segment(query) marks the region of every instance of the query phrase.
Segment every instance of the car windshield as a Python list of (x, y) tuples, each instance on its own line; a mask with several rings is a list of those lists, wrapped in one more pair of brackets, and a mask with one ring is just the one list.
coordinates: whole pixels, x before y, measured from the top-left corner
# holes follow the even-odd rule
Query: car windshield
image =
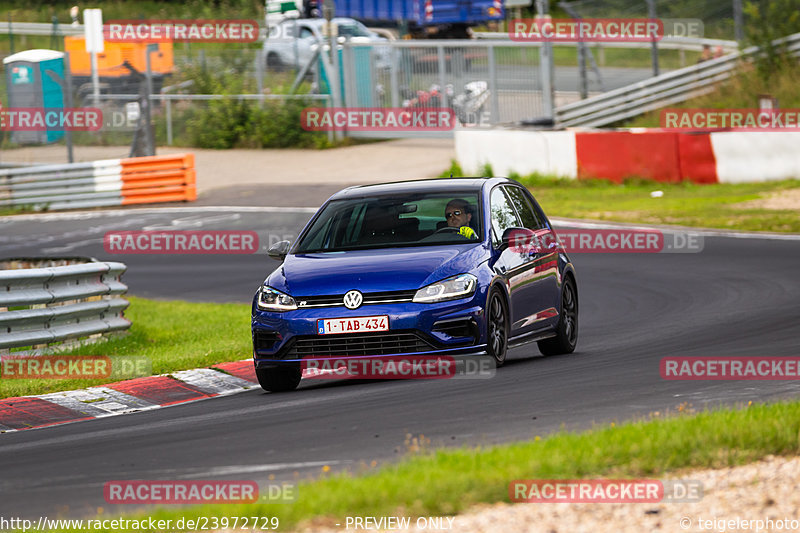
[(335, 200), (328, 203), (306, 232), (302, 235), (293, 253), (298, 254), (392, 247), (474, 243), (482, 240), (481, 210), (476, 192), (459, 193), (448, 192), (444, 193), (415, 193), (403, 195)]
[(366, 27), (359, 23), (339, 23), (337, 25), (338, 35), (346, 37), (370, 37), (372, 34)]

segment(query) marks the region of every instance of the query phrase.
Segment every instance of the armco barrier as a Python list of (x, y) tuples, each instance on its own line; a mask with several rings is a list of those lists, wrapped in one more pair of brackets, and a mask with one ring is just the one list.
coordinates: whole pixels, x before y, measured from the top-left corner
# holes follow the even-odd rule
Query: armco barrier
[[(74, 340), (94, 335), (124, 330), (130, 327), (130, 323), (122, 314), (130, 303), (121, 297), (128, 289), (119, 279), (127, 268), (124, 264), (116, 262), (99, 262), (83, 259), (80, 263), (60, 265), (58, 260), (0, 260), (0, 355), (12, 348), (31, 347)], [(31, 264), (37, 265), (50, 264), (57, 265), (32, 268), (26, 268)]]
[(0, 169), (0, 206), (33, 206), (37, 208), (45, 207), (51, 210), (180, 201), (193, 201), (197, 197), (194, 155), (189, 153), (172, 155), (106, 160), (82, 163), (27, 166), (14, 168)]
[(629, 131), (531, 131), (499, 129), (464, 129), (455, 131), (456, 158), (466, 176), (479, 174), (484, 164), (490, 164), (495, 175), (508, 175), (513, 172), (523, 175), (537, 173), (575, 179), (603, 178), (619, 182), (627, 178), (649, 179), (657, 182), (738, 183), (800, 178), (800, 132), (757, 132), (717, 131), (713, 132), (691, 131), (679, 132), (654, 129), (633, 129)]

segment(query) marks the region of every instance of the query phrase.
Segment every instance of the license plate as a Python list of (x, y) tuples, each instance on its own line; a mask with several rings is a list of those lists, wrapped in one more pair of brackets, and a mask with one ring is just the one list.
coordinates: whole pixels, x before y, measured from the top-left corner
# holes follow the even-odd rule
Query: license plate
[(337, 334), (361, 332), (366, 332), (385, 331), (389, 330), (389, 317), (385, 315), (383, 316), (376, 316), (345, 318), (327, 319), (321, 319), (317, 321), (318, 334), (322, 335), (331, 334)]

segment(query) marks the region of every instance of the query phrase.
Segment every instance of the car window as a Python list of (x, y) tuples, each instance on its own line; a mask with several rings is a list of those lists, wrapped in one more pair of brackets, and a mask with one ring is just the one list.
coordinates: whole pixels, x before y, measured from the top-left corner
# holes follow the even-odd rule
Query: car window
[(307, 27), (303, 26), (304, 27), (301, 27), (299, 36), (302, 40), (302, 38), (314, 37), (314, 35), (311, 29)]
[(491, 213), (491, 220), (495, 244), (499, 243), (505, 230), (512, 227), (520, 227), (521, 223), (518, 219), (515, 211), (505, 194), (502, 187), (496, 187), (492, 192), (490, 197)]
[[(383, 197), (358, 198), (335, 200), (327, 204), (300, 238), (293, 253), (313, 253), (387, 247), (474, 243), (481, 241), (481, 215), (477, 192), (437, 192), (431, 193), (396, 194)], [(455, 215), (448, 220), (445, 215), (447, 211)]]
[(539, 219), (528, 199), (524, 192), (518, 186), (508, 186), (504, 188), (512, 205), (513, 205), (522, 223), (522, 227), (534, 230), (545, 228), (543, 221)]
[(366, 27), (359, 23), (341, 23), (337, 25), (338, 33), (340, 36), (349, 37), (369, 37), (372, 35)]

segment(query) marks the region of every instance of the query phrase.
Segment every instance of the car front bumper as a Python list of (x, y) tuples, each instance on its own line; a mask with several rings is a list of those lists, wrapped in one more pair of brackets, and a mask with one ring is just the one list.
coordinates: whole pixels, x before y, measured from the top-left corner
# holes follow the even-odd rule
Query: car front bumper
[[(288, 363), (295, 363), (311, 357), (334, 357), (338, 359), (348, 358), (485, 354), (485, 315), (483, 307), (484, 296), (479, 292), (468, 298), (432, 304), (402, 303), (365, 305), (353, 311), (340, 306), (278, 312), (262, 311), (254, 304), (252, 317), (253, 353), (256, 368), (266, 368)], [(389, 317), (389, 330), (381, 332), (319, 335), (317, 320), (385, 315)]]

